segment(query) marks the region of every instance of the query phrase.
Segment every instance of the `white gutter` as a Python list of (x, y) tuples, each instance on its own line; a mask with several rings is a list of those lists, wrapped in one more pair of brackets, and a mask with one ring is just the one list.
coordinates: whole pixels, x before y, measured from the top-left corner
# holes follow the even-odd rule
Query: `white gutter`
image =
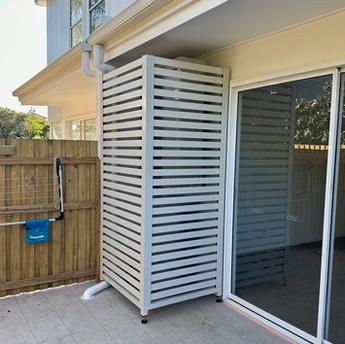
[(90, 77), (94, 77), (96, 76), (96, 72), (90, 68), (90, 63), (92, 48), (89, 44), (85, 43), (81, 43), (82, 53), (82, 67), (83, 71), (86, 75)]
[(110, 287), (110, 285), (108, 282), (104, 281), (101, 282), (91, 287), (87, 288), (84, 292), (83, 296), (80, 298), (83, 300), (89, 300), (93, 298), (96, 294)]
[(106, 73), (114, 70), (116, 68), (112, 66), (112, 65), (104, 63), (104, 53), (103, 46), (98, 44), (95, 44), (93, 47), (93, 52), (94, 64), (97, 69), (102, 72), (104, 72)]

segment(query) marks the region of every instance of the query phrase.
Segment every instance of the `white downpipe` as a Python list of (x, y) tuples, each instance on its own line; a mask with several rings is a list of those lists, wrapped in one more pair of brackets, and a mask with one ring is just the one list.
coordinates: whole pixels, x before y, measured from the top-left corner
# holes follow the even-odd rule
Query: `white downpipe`
[(90, 68), (90, 64), (91, 54), (92, 49), (90, 45), (86, 43), (83, 43), (81, 44), (82, 48), (82, 67), (83, 71), (87, 76), (92, 77), (92, 78), (96, 76), (96, 72)]
[(97, 44), (93, 46), (93, 52), (94, 64), (97, 69), (102, 72), (104, 72), (106, 73), (114, 70), (115, 68), (111, 65), (104, 63), (104, 55), (103, 46)]
[(104, 281), (101, 282), (91, 287), (87, 288), (84, 292), (83, 296), (80, 298), (83, 300), (89, 300), (93, 298), (96, 294), (110, 287), (110, 285), (108, 282)]

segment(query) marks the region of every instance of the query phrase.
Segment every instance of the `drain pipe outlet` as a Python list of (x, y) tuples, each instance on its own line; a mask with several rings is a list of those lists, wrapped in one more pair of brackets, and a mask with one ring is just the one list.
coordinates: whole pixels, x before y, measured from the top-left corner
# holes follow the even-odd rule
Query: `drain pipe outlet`
[(92, 48), (89, 44), (85, 43), (83, 43), (81, 44), (82, 50), (82, 67), (83, 71), (86, 75), (90, 77), (94, 77), (96, 76), (96, 72), (90, 68), (90, 63)]
[(101, 282), (91, 287), (87, 288), (84, 292), (83, 296), (80, 298), (83, 300), (88, 300), (92, 299), (95, 295), (104, 290), (110, 287), (110, 285), (108, 282), (104, 281)]
[(93, 46), (93, 52), (94, 64), (96, 68), (102, 72), (106, 72), (105, 73), (113, 71), (116, 68), (111, 65), (104, 63), (104, 55), (103, 46), (97, 44)]

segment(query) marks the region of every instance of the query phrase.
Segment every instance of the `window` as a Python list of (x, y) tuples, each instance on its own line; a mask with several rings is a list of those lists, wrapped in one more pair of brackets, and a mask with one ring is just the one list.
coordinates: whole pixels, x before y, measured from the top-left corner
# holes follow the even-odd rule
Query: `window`
[(88, 118), (90, 119), (82, 120), (76, 120), (72, 121), (72, 139), (75, 140), (97, 140), (96, 135), (96, 122), (95, 118)]
[(94, 119), (89, 119), (84, 121), (84, 136), (85, 140), (96, 140), (96, 120)]
[(81, 132), (82, 121), (73, 121), (72, 124), (72, 139), (75, 140), (82, 140), (82, 134), (81, 136), (82, 130)]
[(82, 0), (70, 0), (70, 13), (71, 35), (71, 46), (73, 47), (82, 41), (83, 33), (82, 12)]
[(97, 27), (97, 20), (102, 17), (105, 13), (105, 0), (89, 0), (89, 7), (90, 27), (90, 33), (92, 33)]
[(62, 127), (61, 122), (55, 122), (51, 123), (51, 138), (54, 139), (61, 139), (62, 137)]

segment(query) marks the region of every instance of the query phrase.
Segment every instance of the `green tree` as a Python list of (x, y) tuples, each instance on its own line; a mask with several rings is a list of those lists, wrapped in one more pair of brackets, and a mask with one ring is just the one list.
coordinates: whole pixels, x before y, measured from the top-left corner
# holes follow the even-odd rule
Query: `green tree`
[(0, 107), (0, 138), (26, 138), (45, 139), (49, 139), (49, 124), (47, 120), (43, 117), (32, 112), (27, 113), (19, 112), (12, 110), (8, 108)]
[[(311, 100), (307, 100), (303, 98), (297, 99), (296, 106), (296, 125), (294, 142), (298, 144), (310, 144), (323, 145), (328, 144), (329, 134), (329, 125), (331, 101), (332, 86), (332, 82), (327, 82), (324, 87), (324, 93), (318, 97)], [(345, 144), (345, 102), (343, 102), (342, 116), (342, 131), (341, 144)]]
[(0, 107), (0, 138), (22, 137), (25, 135), (26, 123), (26, 114), (21, 112), (17, 112), (8, 108)]
[(27, 138), (42, 139), (48, 139), (49, 137), (49, 122), (44, 118), (34, 113), (31, 112), (27, 114), (26, 121), (26, 134)]

